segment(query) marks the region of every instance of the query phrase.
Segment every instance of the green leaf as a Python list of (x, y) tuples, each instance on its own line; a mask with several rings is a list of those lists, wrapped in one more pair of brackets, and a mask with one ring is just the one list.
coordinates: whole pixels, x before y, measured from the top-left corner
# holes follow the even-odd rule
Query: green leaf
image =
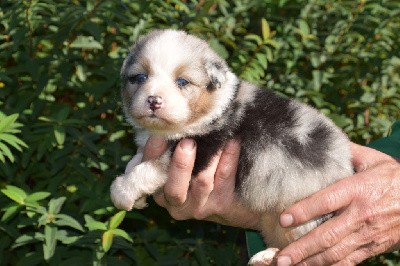
[(104, 252), (108, 252), (110, 249), (112, 245), (114, 235), (112, 230), (110, 230), (105, 232), (104, 232), (102, 236), (102, 247), (104, 251)]
[(70, 47), (75, 48), (94, 49), (103, 49), (103, 47), (99, 42), (95, 40), (93, 36), (79, 36), (71, 43)]
[(263, 41), (260, 36), (253, 34), (249, 34), (245, 36), (245, 40), (248, 40), (255, 41), (257, 45), (261, 45), (263, 42)]
[(229, 54), (228, 50), (218, 41), (218, 39), (213, 38), (208, 41), (209, 45), (213, 48), (212, 49), (216, 51), (218, 55), (225, 59), (228, 58)]
[(44, 240), (44, 235), (41, 233), (37, 232), (35, 233), (22, 235), (16, 239), (15, 238), (14, 244), (10, 247), (14, 249), (18, 247), (33, 243), (38, 242), (40, 242)]
[(320, 91), (320, 89), (322, 85), (322, 81), (323, 73), (319, 70), (313, 70), (312, 72), (314, 88), (315, 91)]
[(72, 217), (68, 215), (62, 214), (57, 214), (55, 215), (56, 221), (53, 223), (59, 226), (67, 226), (78, 230), (83, 232), (84, 230), (81, 224), (76, 220)]
[(0, 118), (0, 132), (7, 132), (12, 126), (18, 118), (19, 115), (18, 114), (14, 114), (9, 116), (5, 116), (3, 113)]
[(125, 136), (126, 136), (126, 130), (121, 130), (117, 131), (111, 134), (109, 138), (110, 142), (114, 142), (119, 139)]
[(299, 20), (298, 22), (300, 31), (303, 36), (306, 36), (310, 34), (310, 29), (306, 21), (302, 20)]
[(268, 40), (269, 39), (271, 34), (270, 27), (266, 19), (264, 18), (261, 19), (262, 36), (264, 41)]
[(268, 65), (267, 55), (265, 54), (259, 53), (257, 55), (256, 53), (257, 62), (264, 68), (262, 69), (267, 69)]
[(50, 225), (46, 225), (45, 227), (44, 234), (45, 240), (43, 244), (43, 247), (44, 259), (47, 261), (53, 257), (56, 247), (57, 240), (56, 235), (57, 237), (57, 227)]
[(54, 135), (58, 145), (63, 145), (65, 141), (66, 132), (65, 131), (65, 127), (60, 126), (56, 126), (55, 128), (54, 126)]
[(36, 192), (31, 194), (26, 197), (25, 202), (29, 202), (30, 203), (39, 201), (44, 199), (50, 196), (52, 194), (48, 192)]
[(376, 101), (376, 97), (375, 94), (374, 94), (370, 92), (365, 92), (360, 98), (361, 101), (365, 103), (372, 103)]
[(18, 138), (11, 134), (5, 133), (0, 133), (0, 140), (2, 140), (15, 148), (20, 151), (22, 150), (21, 147), (25, 147), (26, 148), (28, 147), (27, 144)]
[(55, 199), (51, 199), (49, 203), (49, 208), (48, 210), (49, 214), (58, 214), (60, 211), (66, 199), (66, 197), (62, 197)]
[(25, 204), (25, 200), (27, 196), (27, 194), (21, 189), (17, 187), (9, 185), (7, 185), (6, 188), (2, 189), (1, 188), (1, 192), (12, 200), (16, 202), (21, 205), (23, 205)]
[(89, 215), (85, 215), (84, 218), (86, 223), (85, 224), (85, 228), (86, 226), (89, 230), (90, 231), (98, 230), (105, 231), (107, 230), (107, 227), (105, 223), (99, 222), (95, 220), (90, 216)]
[(56, 113), (54, 117), (57, 122), (61, 124), (62, 123), (67, 119), (70, 113), (70, 107), (64, 107), (62, 108)]
[(4, 154), (11, 162), (14, 162), (15, 159), (10, 149), (4, 144), (0, 142), (0, 153)]
[(13, 203), (3, 209), (4, 210), (5, 208), (5, 211), (1, 219), (1, 222), (5, 222), (15, 215), (20, 209), (21, 207), (22, 206), (14, 203)]
[(122, 222), (126, 214), (126, 211), (120, 211), (111, 218), (109, 224), (109, 229), (114, 229), (118, 227)]
[(133, 240), (127, 232), (121, 229), (115, 228), (117, 229), (112, 229), (113, 234), (124, 238), (125, 239), (130, 242), (133, 242)]

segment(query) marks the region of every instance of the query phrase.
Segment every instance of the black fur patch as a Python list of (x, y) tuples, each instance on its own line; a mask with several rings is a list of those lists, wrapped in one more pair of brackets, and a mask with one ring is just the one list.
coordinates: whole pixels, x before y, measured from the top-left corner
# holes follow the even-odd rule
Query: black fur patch
[[(195, 176), (203, 170), (207, 168), (213, 156), (215, 156), (218, 152), (232, 136), (228, 129), (223, 131), (213, 131), (206, 135), (202, 136), (194, 136), (188, 137), (196, 140), (196, 157), (193, 170), (192, 172), (192, 176)], [(169, 148), (172, 150), (171, 157), (177, 146), (179, 141), (169, 141)]]
[(292, 136), (287, 136), (289, 137), (283, 139), (283, 144), (287, 149), (289, 154), (296, 159), (300, 160), (303, 164), (307, 164), (309, 166), (319, 167), (324, 165), (324, 163), (326, 160), (326, 148), (328, 144), (328, 140), (332, 132), (330, 128), (325, 124), (321, 122), (310, 132), (308, 141), (309, 145), (305, 144), (301, 144), (297, 139)]
[(217, 88), (218, 87), (214, 86), (213, 82), (210, 81), (206, 87), (206, 90), (209, 92), (214, 92)]
[(260, 152), (264, 151), (268, 151), (268, 146), (279, 144), (286, 152), (289, 156), (307, 166), (314, 167), (322, 167), (326, 159), (326, 149), (331, 131), (325, 124), (321, 123), (316, 126), (311, 132), (309, 136), (309, 141), (305, 144), (299, 142), (293, 132), (293, 128), (296, 124), (295, 112), (298, 110), (291, 105), (291, 100), (267, 90), (258, 90), (253, 104), (248, 106), (242, 121), (238, 134), (242, 142), (242, 146), (236, 181), (237, 189), (240, 189), (239, 184), (242, 184), (253, 166), (253, 162)]

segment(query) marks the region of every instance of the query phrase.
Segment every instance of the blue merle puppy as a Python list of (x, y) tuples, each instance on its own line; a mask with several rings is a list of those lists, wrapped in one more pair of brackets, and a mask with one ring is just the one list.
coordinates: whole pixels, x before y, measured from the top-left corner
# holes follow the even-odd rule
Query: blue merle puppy
[(270, 248), (257, 254), (250, 260), (250, 264), (270, 265), (279, 250), (320, 224), (324, 218), (317, 219), (296, 228), (286, 229), (279, 226), (279, 217), (282, 211), (295, 202), (353, 173), (348, 137), (328, 119), (316, 110), (304, 104), (241, 80), (230, 70), (225, 61), (214, 52), (205, 41), (181, 31), (171, 30), (157, 30), (143, 37), (133, 47), (123, 64), (121, 71), (123, 108), (127, 119), (135, 128), (137, 145), (143, 148), (149, 136), (158, 135), (169, 141), (169, 150), (156, 159), (141, 163), (142, 156), (140, 152), (129, 162), (125, 174), (116, 178), (111, 187), (111, 197), (116, 207), (127, 210), (146, 207), (145, 197), (155, 192), (163, 186), (167, 179), (167, 170), (175, 147), (181, 138), (193, 138), (197, 144), (197, 151), (193, 177), (208, 166), (211, 158), (232, 138), (239, 139), (242, 145), (236, 179), (236, 193), (246, 207), (261, 214), (261, 233)]

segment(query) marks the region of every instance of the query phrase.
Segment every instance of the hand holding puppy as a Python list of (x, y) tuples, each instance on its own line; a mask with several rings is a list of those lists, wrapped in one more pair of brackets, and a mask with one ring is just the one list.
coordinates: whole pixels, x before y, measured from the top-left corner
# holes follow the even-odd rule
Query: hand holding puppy
[[(296, 226), (327, 213), (336, 212), (336, 216), (315, 229), (305, 236), (294, 242), (280, 252), (277, 261), (279, 265), (287, 265), (301, 263), (305, 265), (322, 265), (340, 262), (349, 265), (357, 264), (368, 258), (381, 253), (395, 250), (400, 248), (400, 164), (396, 160), (389, 156), (372, 149), (352, 144), (353, 163), (358, 173), (335, 184), (289, 207), (281, 216), (281, 226)], [(180, 220), (193, 218), (206, 220), (239, 227), (256, 229), (260, 218), (258, 214), (241, 207), (235, 198), (233, 189), (238, 155), (240, 147), (236, 141), (231, 141), (225, 146), (224, 150), (215, 157), (211, 166), (202, 173), (204, 183), (193, 182), (189, 187), (195, 152), (195, 146), (191, 149), (185, 149), (185, 139), (174, 154), (167, 182), (163, 190), (153, 196), (160, 206), (167, 208), (173, 218)], [(150, 140), (144, 151), (145, 160), (158, 156), (165, 150), (166, 144), (161, 140)]]
[[(235, 140), (229, 141), (222, 151), (215, 156), (207, 169), (199, 173), (197, 177), (191, 181), (196, 151), (196, 146), (192, 139), (184, 139), (178, 145), (174, 153), (168, 173), (168, 180), (163, 189), (152, 196), (158, 204), (168, 210), (172, 217), (178, 220), (183, 220), (192, 218), (216, 222), (222, 224), (245, 228), (257, 229), (260, 215), (251, 211), (240, 203), (234, 192), (236, 170), (240, 151), (240, 144)], [(167, 148), (166, 142), (158, 138), (150, 138), (145, 147), (143, 159), (144, 161), (155, 158), (162, 154)]]
[(289, 207), (281, 216), (281, 226), (295, 226), (326, 213), (335, 212), (335, 217), (329, 220), (298, 240), (292, 243), (281, 251), (277, 260), (279, 265), (290, 265), (300, 263), (304, 265), (324, 265), (338, 263), (342, 265), (355, 265), (370, 257), (383, 253), (400, 249), (400, 163), (390, 156), (369, 148), (358, 145), (352, 143), (353, 164), (357, 171), (355, 175), (346, 178)]

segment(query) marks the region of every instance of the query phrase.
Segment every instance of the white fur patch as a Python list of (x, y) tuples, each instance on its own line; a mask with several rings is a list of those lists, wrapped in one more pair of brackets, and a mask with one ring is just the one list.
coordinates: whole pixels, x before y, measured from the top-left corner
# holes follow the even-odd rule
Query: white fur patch
[(255, 254), (250, 260), (248, 264), (249, 265), (255, 266), (259, 266), (272, 265), (276, 256), (279, 251), (279, 249), (275, 248), (268, 248), (268, 249), (261, 251)]
[[(116, 178), (111, 186), (111, 198), (115, 206), (120, 209), (131, 210), (134, 206), (141, 208), (146, 207), (144, 199), (147, 195), (153, 194), (157, 190), (164, 185), (167, 179), (166, 171), (161, 171), (161, 168), (154, 166), (154, 162), (150, 161), (146, 161), (136, 166), (129, 172)], [(135, 205), (139, 200), (139, 204)]]

